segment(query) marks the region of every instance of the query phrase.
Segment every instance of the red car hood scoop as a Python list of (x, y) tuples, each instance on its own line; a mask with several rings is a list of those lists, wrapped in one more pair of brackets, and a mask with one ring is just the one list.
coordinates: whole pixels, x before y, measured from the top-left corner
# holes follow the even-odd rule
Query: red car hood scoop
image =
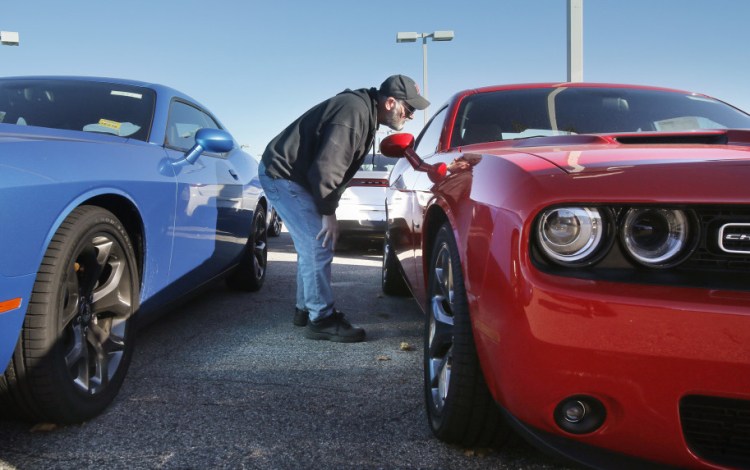
[(571, 173), (611, 170), (616, 167), (662, 164), (695, 163), (710, 161), (734, 161), (743, 160), (750, 163), (750, 130), (711, 130), (702, 132), (575, 135), (531, 138), (514, 143), (513, 148), (523, 148), (527, 152), (538, 156)]
[(545, 136), (533, 137), (516, 141), (512, 147), (521, 148), (543, 146), (558, 146), (619, 143), (624, 145), (641, 144), (693, 144), (716, 145), (750, 145), (750, 130), (708, 130), (704, 131), (678, 132), (672, 133), (656, 132), (609, 134), (562, 135), (549, 137)]

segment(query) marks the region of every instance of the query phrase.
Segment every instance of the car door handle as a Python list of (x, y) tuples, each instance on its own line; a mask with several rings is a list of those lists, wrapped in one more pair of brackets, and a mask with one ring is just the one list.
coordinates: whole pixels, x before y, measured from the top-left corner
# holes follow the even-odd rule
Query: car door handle
[(240, 179), (239, 178), (237, 174), (234, 170), (230, 169), (229, 168), (229, 172), (232, 177), (236, 180)]

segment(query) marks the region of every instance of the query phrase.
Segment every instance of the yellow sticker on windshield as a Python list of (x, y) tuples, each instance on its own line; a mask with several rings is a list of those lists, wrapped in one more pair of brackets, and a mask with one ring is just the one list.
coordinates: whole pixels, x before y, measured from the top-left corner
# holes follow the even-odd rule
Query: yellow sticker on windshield
[(98, 123), (99, 125), (113, 129), (118, 130), (121, 128), (121, 123), (118, 122), (105, 119), (100, 119)]

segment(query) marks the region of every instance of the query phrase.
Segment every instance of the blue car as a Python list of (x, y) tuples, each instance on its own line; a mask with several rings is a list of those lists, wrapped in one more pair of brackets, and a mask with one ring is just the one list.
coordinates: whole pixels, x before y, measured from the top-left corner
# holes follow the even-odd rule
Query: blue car
[(241, 150), (216, 117), (191, 97), (164, 86), (127, 80), (75, 77), (17, 77), (0, 79), (0, 323), (0, 414), (40, 422), (78, 423), (96, 416), (114, 399), (126, 375), (138, 326), (210, 281), (224, 276), (231, 288), (250, 291), (262, 288), (267, 261), (266, 200), (258, 181), (256, 161)]

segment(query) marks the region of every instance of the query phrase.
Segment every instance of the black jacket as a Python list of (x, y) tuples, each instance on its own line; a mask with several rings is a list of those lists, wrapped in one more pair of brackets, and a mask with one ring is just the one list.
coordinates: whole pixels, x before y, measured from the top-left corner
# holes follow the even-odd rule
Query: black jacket
[(273, 178), (289, 179), (308, 189), (315, 201), (319, 212), (324, 215), (334, 214), (340, 198), (348, 183), (359, 168), (372, 145), (377, 127), (377, 88), (347, 90), (313, 107), (292, 123), (269, 143), (262, 156), (262, 161), (266, 168), (266, 173)]

